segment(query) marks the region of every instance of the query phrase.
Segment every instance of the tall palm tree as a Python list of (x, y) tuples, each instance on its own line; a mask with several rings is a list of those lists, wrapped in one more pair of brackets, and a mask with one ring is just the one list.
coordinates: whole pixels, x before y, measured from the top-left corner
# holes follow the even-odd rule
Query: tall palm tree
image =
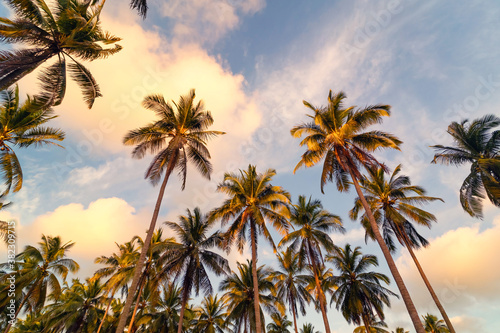
[(7, 89), (0, 92), (0, 155), (1, 173), (5, 181), (6, 188), (5, 193), (8, 193), (12, 187), (14, 193), (21, 189), (23, 181), (23, 174), (19, 160), (13, 148), (21, 148), (42, 146), (50, 144), (60, 146), (53, 141), (62, 141), (65, 135), (62, 130), (50, 127), (42, 126), (55, 117), (51, 108), (34, 109), (30, 98), (21, 105), (19, 99), (19, 90), (17, 84), (14, 88)]
[(384, 320), (383, 305), (390, 306), (389, 296), (397, 296), (393, 292), (381, 285), (381, 281), (389, 285), (389, 279), (385, 274), (369, 271), (372, 266), (378, 266), (378, 259), (373, 255), (362, 255), (359, 247), (352, 249), (350, 244), (346, 244), (344, 248), (336, 248), (335, 254), (327, 256), (327, 260), (332, 262), (341, 274), (332, 278), (337, 287), (332, 296), (332, 302), (335, 301), (337, 310), (340, 310), (347, 322), (359, 325), (363, 323), (367, 332), (371, 332), (371, 328), (370, 323), (374, 322), (373, 318), (375, 314), (382, 320)]
[[(271, 294), (276, 290), (271, 278), (272, 271), (270, 268), (263, 266), (258, 267), (257, 274), (254, 275), (252, 271), (254, 266), (250, 260), (245, 263), (238, 263), (238, 273), (233, 273), (220, 282), (219, 287), (221, 291), (226, 291), (222, 298), (227, 302), (228, 308), (227, 323), (233, 325), (232, 331), (236, 333), (247, 332), (257, 332), (257, 325), (256, 314), (260, 315), (261, 323), (265, 324), (264, 319), (264, 309), (269, 313), (277, 312), (276, 305), (276, 298)], [(254, 311), (255, 297), (255, 290), (257, 290), (259, 309), (257, 313)], [(257, 284), (254, 283), (254, 276), (257, 275)], [(258, 287), (254, 288), (256, 284)]]
[(316, 293), (319, 299), (320, 307), (325, 327), (327, 333), (331, 333), (326, 308), (326, 299), (321, 287), (318, 274), (318, 268), (323, 264), (323, 257), (321, 248), (323, 248), (328, 252), (333, 251), (335, 246), (328, 233), (335, 231), (344, 232), (341, 219), (339, 216), (334, 215), (323, 209), (320, 201), (310, 199), (306, 200), (306, 196), (299, 196), (297, 204), (291, 206), (290, 220), (293, 225), (295, 230), (284, 237), (279, 244), (280, 247), (291, 242), (290, 247), (294, 249), (299, 255), (299, 266), (303, 266), (307, 259), (309, 267), (312, 272), (315, 279)]
[(277, 254), (279, 269), (273, 272), (272, 277), (276, 284), (277, 297), (288, 305), (288, 309), (292, 314), (295, 333), (298, 333), (297, 321), (298, 309), (304, 315), (306, 314), (305, 307), (305, 303), (310, 301), (310, 295), (306, 289), (307, 281), (307, 277), (301, 273), (302, 269), (299, 265), (299, 257), (298, 253), (295, 253), (292, 248), (288, 248), (287, 250)]
[(7, 5), (12, 9), (15, 15), (14, 19), (1, 18), (0, 29), (0, 39), (3, 43), (28, 45), (28, 48), (16, 49), (12, 51), (2, 51), (0, 59), (0, 89), (5, 89), (16, 82), (48, 60), (55, 57), (55, 62), (44, 69), (39, 76), (41, 84), (42, 92), (37, 98), (38, 103), (47, 106), (57, 105), (62, 102), (66, 89), (66, 72), (80, 86), (87, 106), (91, 108), (96, 97), (102, 96), (98, 85), (89, 70), (80, 63), (77, 59), (90, 61), (107, 57), (121, 50), (121, 46), (117, 45), (110, 48), (103, 47), (117, 42), (121, 39), (101, 30), (99, 18), (103, 3), (95, 6), (93, 1), (61, 0), (49, 4), (43, 0), (6, 0)]
[(217, 296), (209, 295), (203, 299), (200, 312), (198, 317), (193, 321), (194, 328), (194, 332), (201, 333), (224, 333), (226, 324), (225, 323), (227, 315), (226, 310), (227, 305), (225, 301)]
[(390, 116), (390, 105), (372, 105), (358, 110), (353, 106), (344, 108), (343, 101), (347, 96), (342, 92), (334, 94), (330, 90), (326, 107), (317, 108), (304, 100), (304, 105), (312, 110), (313, 114), (308, 116), (313, 120), (296, 126), (290, 132), (296, 138), (308, 134), (299, 144), (308, 148), (297, 165), (295, 171), (303, 166), (310, 167), (318, 163), (324, 158), (323, 169), (321, 177), (321, 190), (327, 181), (335, 181), (339, 191), (346, 191), (350, 188), (349, 175), (366, 212), (376, 240), (381, 249), (396, 283), (417, 333), (425, 333), (413, 302), (388, 248), (385, 243), (377, 227), (377, 223), (361, 190), (358, 181), (362, 177), (360, 166), (370, 167), (379, 166), (385, 168), (371, 153), (376, 150), (382, 148), (388, 148), (399, 149), (401, 141), (391, 134), (378, 130), (364, 131), (368, 126), (382, 122), (382, 116)]
[(314, 328), (314, 326), (310, 323), (305, 323), (301, 329), (300, 328), (300, 333), (320, 333), (319, 331), (315, 331)]
[(166, 222), (164, 223), (178, 235), (179, 242), (166, 252), (167, 263), (162, 269), (160, 273), (167, 272), (174, 276), (174, 281), (181, 278), (182, 293), (180, 317), (180, 321), (178, 329), (178, 333), (182, 333), (182, 325), (185, 307), (190, 296), (193, 286), (198, 297), (200, 289), (207, 293), (211, 294), (213, 290), (207, 271), (207, 267), (218, 276), (222, 274), (228, 274), (230, 270), (227, 259), (208, 249), (221, 246), (222, 240), (220, 233), (218, 231), (208, 236), (208, 231), (213, 225), (215, 221), (207, 219), (201, 212), (199, 208), (195, 208), (193, 212), (187, 209), (187, 215), (179, 216), (179, 222)]
[(176, 110), (160, 95), (148, 95), (143, 102), (144, 107), (154, 112), (160, 119), (148, 125), (129, 132), (124, 139), (124, 145), (137, 145), (131, 154), (135, 158), (143, 158), (148, 151), (156, 155), (148, 168), (145, 177), (150, 179), (154, 185), (160, 182), (163, 172), (164, 176), (145, 241), (146, 246), (143, 247), (125, 305), (122, 313), (117, 331), (119, 333), (123, 332), (138, 285), (143, 268), (146, 255), (155, 227), (164, 193), (170, 175), (175, 168), (179, 170), (182, 181), (182, 190), (185, 185), (188, 159), (193, 163), (204, 177), (209, 178), (212, 171), (212, 166), (209, 160), (210, 154), (206, 146), (206, 141), (212, 137), (223, 134), (224, 132), (206, 130), (214, 123), (210, 112), (205, 110), (203, 102), (194, 103), (195, 91), (191, 90), (189, 94), (181, 97), (178, 103), (173, 102)]
[(283, 317), (281, 314), (277, 313), (273, 313), (272, 315), (271, 313), (271, 318), (273, 321), (266, 326), (267, 332), (268, 333), (290, 333), (288, 327), (292, 326), (292, 322), (288, 320), (286, 316)]
[[(416, 231), (410, 220), (422, 226), (431, 227), (431, 223), (436, 221), (436, 216), (416, 206), (442, 199), (425, 195), (426, 191), (420, 186), (411, 185), (410, 177), (399, 175), (402, 165), (397, 165), (390, 178), (386, 180), (384, 171), (380, 168), (372, 168), (368, 170), (368, 176), (359, 180), (366, 199), (370, 206), (378, 225), (382, 226), (384, 239), (390, 250), (395, 253), (396, 248), (392, 238), (393, 234), (400, 243), (407, 248), (422, 278), (434, 301), (452, 333), (455, 333), (453, 326), (424, 272), (413, 250), (428, 245), (428, 241)], [(355, 202), (355, 206), (350, 212), (350, 217), (355, 220), (363, 208), (359, 197)], [(362, 215), (362, 223), (367, 231), (367, 235), (373, 239), (373, 233), (365, 213)]]
[[(54, 237), (42, 235), (42, 241), (38, 243), (40, 248), (29, 245), (25, 247), (24, 251), (17, 255), (16, 259), (18, 270), (4, 275), (1, 280), (6, 279), (12, 276), (16, 276), (16, 283), (18, 287), (16, 291), (20, 293), (23, 289), (27, 291), (23, 298), (15, 313), (14, 320), (25, 305), (34, 310), (39, 310), (44, 306), (47, 294), (49, 288), (54, 299), (57, 299), (61, 293), (61, 287), (58, 278), (59, 275), (65, 281), (68, 272), (77, 272), (80, 266), (73, 260), (66, 257), (67, 253), (75, 243), (70, 242), (63, 244), (60, 237)], [(9, 267), (8, 263), (4, 263), (0, 265), (0, 269)], [(4, 332), (7, 333), (12, 325), (9, 324)], [(7, 296), (4, 301), (7, 301)]]
[(460, 122), (452, 122), (448, 127), (447, 133), (451, 135), (453, 139), (453, 146), (433, 145), (432, 147), (437, 151), (432, 162), (433, 163), (453, 164), (457, 166), (465, 164), (471, 164), (470, 172), (464, 181), (460, 189), (460, 201), (463, 209), (473, 217), (482, 218), (482, 201), (485, 197), (484, 192), (491, 203), (500, 208), (500, 129), (492, 130), (500, 125), (500, 118), (494, 115), (486, 115), (471, 122), (467, 119)]
[(444, 321), (443, 320), (439, 320), (436, 316), (429, 314), (425, 314), (427, 315), (423, 316), (425, 331), (429, 333), (449, 333), (449, 331)]
[[(240, 170), (239, 174), (233, 173), (225, 173), (223, 182), (218, 185), (217, 191), (225, 193), (230, 196), (221, 207), (214, 209), (210, 214), (212, 219), (221, 219), (223, 225), (232, 220), (231, 224), (225, 235), (228, 246), (236, 240), (237, 247), (242, 252), (247, 239), (250, 238), (252, 258), (253, 285), (257, 285), (257, 234), (262, 234), (275, 250), (275, 245), (267, 225), (267, 221), (271, 222), (273, 227), (282, 233), (286, 233), (289, 227), (288, 216), (288, 205), (290, 201), (290, 194), (280, 187), (271, 185), (272, 177), (276, 174), (275, 170), (269, 169), (263, 173), (257, 173), (255, 166), (249, 165), (246, 171)], [(263, 332), (263, 326), (261, 322), (258, 292), (257, 287), (254, 291), (254, 307), (257, 333)]]

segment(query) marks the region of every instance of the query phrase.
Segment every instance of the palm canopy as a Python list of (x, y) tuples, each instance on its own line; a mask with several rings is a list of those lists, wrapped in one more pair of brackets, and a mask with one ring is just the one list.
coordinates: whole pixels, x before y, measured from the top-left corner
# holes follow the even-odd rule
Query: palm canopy
[(199, 316), (192, 321), (194, 327), (193, 331), (200, 333), (224, 333), (225, 331), (227, 313), (226, 312), (226, 302), (222, 299), (217, 296), (209, 295), (203, 299), (199, 312)]
[(453, 139), (453, 146), (436, 145), (432, 146), (437, 152), (434, 157), (432, 163), (452, 164), (457, 166), (471, 163), (470, 172), (464, 181), (460, 189), (460, 201), (463, 209), (473, 217), (482, 218), (482, 200), (485, 199), (485, 193), (491, 203), (500, 208), (500, 130), (492, 130), (500, 125), (500, 118), (494, 115), (486, 115), (471, 122), (467, 119), (460, 122), (452, 122), (448, 127), (447, 133), (451, 135)]
[(357, 109), (353, 106), (345, 108), (343, 102), (346, 97), (344, 92), (333, 94), (331, 89), (328, 96), (328, 106), (318, 108), (305, 101), (304, 105), (313, 111), (313, 115), (308, 115), (313, 121), (295, 126), (291, 131), (292, 136), (299, 138), (303, 135), (307, 135), (299, 144), (308, 148), (295, 168), (294, 172), (302, 166), (311, 167), (324, 159), (320, 185), (322, 193), (326, 182), (335, 180), (338, 190), (345, 191), (349, 188), (348, 176), (351, 171), (356, 178), (362, 178), (358, 166), (379, 166), (385, 168), (371, 153), (379, 148), (393, 148), (397, 149), (402, 142), (391, 134), (377, 130), (363, 132), (368, 126), (382, 122), (382, 116), (390, 116), (390, 105), (371, 105), (361, 109)]
[(373, 255), (363, 255), (360, 251), (360, 247), (355, 247), (354, 251), (348, 243), (344, 248), (337, 248), (334, 255), (327, 256), (327, 259), (333, 263), (341, 274), (333, 277), (333, 281), (337, 287), (332, 296), (332, 302), (336, 302), (336, 307), (342, 314), (349, 323), (369, 325), (375, 313), (382, 321), (384, 318), (383, 305), (390, 306), (389, 296), (396, 296), (396, 294), (381, 285), (381, 281), (389, 285), (389, 279), (385, 274), (369, 271), (371, 266), (378, 266), (378, 259)]
[[(39, 76), (41, 83), (42, 92), (37, 98), (42, 104), (50, 106), (60, 104), (64, 97), (66, 89), (67, 73), (81, 87), (86, 105), (91, 108), (96, 98), (101, 96), (99, 87), (89, 70), (76, 60), (78, 59), (90, 61), (107, 57), (121, 50), (119, 45), (109, 48), (104, 47), (115, 43), (121, 39), (101, 30), (99, 16), (103, 5), (96, 5), (91, 1), (69, 0), (57, 0), (49, 5), (43, 0), (6, 0), (7, 5), (12, 9), (15, 15), (14, 19), (0, 18), (0, 40), (5, 43), (26, 45), (29, 47), (10, 51), (0, 51), (0, 89), (4, 89), (16, 82), (46, 61), (54, 57), (55, 61), (41, 72)], [(67, 59), (71, 60), (66, 64)]]
[(32, 100), (29, 97), (26, 102), (20, 105), (19, 90), (16, 85), (15, 87), (0, 91), (0, 153), (1, 173), (5, 181), (6, 188), (5, 193), (8, 193), (12, 189), (14, 193), (21, 189), (23, 182), (23, 172), (14, 148), (38, 147), (50, 144), (60, 146), (54, 141), (62, 141), (65, 136), (64, 132), (59, 129), (43, 126), (49, 121), (55, 118), (53, 114), (53, 110), (49, 108), (37, 109), (33, 108)]
[(314, 326), (310, 323), (305, 323), (301, 329), (300, 328), (300, 333), (320, 333), (319, 331), (315, 331)]
[[(416, 231), (411, 221), (423, 226), (431, 228), (431, 223), (436, 221), (436, 217), (432, 214), (418, 207), (417, 207), (437, 200), (444, 201), (439, 198), (427, 196), (424, 188), (412, 184), (408, 176), (400, 175), (401, 165), (398, 165), (392, 173), (389, 179), (386, 179), (384, 170), (381, 168), (369, 168), (367, 171), (368, 175), (360, 179), (360, 184), (366, 199), (378, 224), (383, 230), (384, 240), (392, 253), (396, 250), (393, 235), (404, 247), (407, 244), (417, 249), (421, 246), (428, 246), (428, 241)], [(363, 212), (361, 222), (366, 231), (366, 236), (374, 239), (373, 232), (361, 202), (360, 198), (356, 198), (354, 208), (348, 213), (351, 219), (356, 220), (361, 212)]]
[(273, 322), (269, 323), (266, 327), (267, 333), (290, 333), (290, 331), (288, 328), (292, 326), (292, 322), (288, 320), (286, 316), (283, 316), (278, 313), (274, 313), (270, 315)]
[(439, 320), (436, 316), (429, 314), (424, 315), (426, 316), (422, 316), (424, 321), (424, 327), (426, 332), (433, 333), (449, 333), (449, 331), (444, 321), (443, 320)]
[(207, 140), (226, 133), (218, 131), (210, 131), (206, 129), (212, 125), (214, 121), (210, 112), (205, 110), (203, 101), (195, 102), (195, 90), (193, 89), (186, 96), (181, 96), (179, 102), (172, 102), (176, 109), (160, 95), (150, 95), (145, 98), (142, 104), (145, 108), (154, 112), (160, 119), (146, 126), (130, 131), (125, 137), (123, 141), (125, 145), (137, 145), (132, 152), (132, 157), (142, 159), (147, 153), (156, 154), (145, 174), (145, 178), (149, 178), (153, 184), (157, 184), (169, 164), (178, 169), (182, 184), (182, 190), (185, 186), (187, 171), (187, 162), (191, 161), (197, 168), (203, 176), (209, 179), (212, 168), (210, 161), (210, 154), (206, 146)]
[(354, 333), (389, 333), (389, 331), (385, 329), (387, 328), (387, 324), (385, 322), (381, 321), (377, 321), (375, 317), (370, 318), (370, 330), (371, 331), (367, 332), (365, 325), (356, 327), (353, 332)]
[[(15, 234), (13, 233), (9, 233), (9, 223), (5, 221), (0, 221), (0, 237), (7, 245), (9, 241), (9, 239), (15, 238)], [(11, 202), (7, 202), (7, 203), (3, 201), (3, 197), (5, 196), (5, 193), (1, 193), (3, 194), (0, 194), (0, 210), (1, 210), (11, 205)]]

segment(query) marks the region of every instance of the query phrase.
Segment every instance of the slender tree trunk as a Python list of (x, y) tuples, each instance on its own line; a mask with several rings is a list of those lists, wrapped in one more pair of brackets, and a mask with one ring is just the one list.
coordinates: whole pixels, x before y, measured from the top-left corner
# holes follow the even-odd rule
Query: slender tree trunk
[(403, 233), (403, 240), (421, 276), (435, 303), (448, 327), (450, 333), (456, 333), (453, 326), (444, 308), (440, 302), (432, 287), (423, 270), (414, 252), (405, 235)]
[(413, 324), (417, 333), (426, 333), (420, 319), (417, 311), (409, 293), (399, 272), (391, 255), (389, 250), (382, 237), (378, 228), (378, 226), (371, 210), (362, 192), (358, 182), (352, 171), (349, 168), (349, 172), (353, 181), (357, 193), (361, 201), (367, 215), (376, 240), (380, 247), (386, 260), (393, 277), (397, 285), (404, 302)]
[(308, 241), (308, 250), (311, 263), (311, 264), (313, 268), (313, 275), (314, 275), (317, 292), (320, 303), (320, 308), (322, 315), (325, 327), (325, 329), (326, 333), (331, 333), (330, 328), (329, 321), (327, 316), (326, 307), (326, 298), (324, 294), (319, 281), (318, 272), (318, 268), (312, 252), (311, 244)]
[(252, 276), (253, 280), (254, 302), (254, 306), (256, 326), (256, 333), (264, 333), (262, 330), (262, 325), (260, 315), (259, 293), (257, 271), (257, 246), (255, 241), (257, 236), (256, 231), (255, 223), (252, 221), (250, 221), (251, 227), (251, 239), (252, 261)]
[(295, 307), (292, 305), (291, 304), (293, 319), (294, 323), (295, 333), (298, 333), (298, 329), (297, 324), (296, 314)]
[(113, 291), (111, 295), (111, 297), (106, 308), (105, 313), (98, 328), (97, 333), (100, 333), (100, 331), (102, 327), (108, 312), (110, 307), (113, 300), (113, 296), (114, 296), (115, 291), (113, 288)]
[(366, 316), (363, 315), (362, 317), (366, 332), (367, 333), (371, 333), (371, 332), (370, 328), (371, 329), (367, 319)]
[(143, 275), (141, 280), (137, 297), (136, 303), (133, 310), (132, 317), (129, 324), (128, 331), (128, 332), (132, 332), (133, 325), (139, 304), (140, 304), (140, 299), (142, 295), (143, 290), (146, 279), (145, 275)]
[(34, 290), (37, 285), (37, 283), (36, 282), (28, 292), (17, 309), (11, 322), (9, 319), (9, 323), (6, 328), (4, 332), (4, 333), (8, 333), (12, 325), (11, 323), (16, 320), (19, 313), (27, 300), (31, 294)]
[(182, 333), (183, 321), (185, 311), (186, 303), (187, 305), (188, 296), (190, 292), (191, 291), (186, 288), (183, 288), (182, 298), (180, 315), (178, 327), (178, 333)]
[(163, 183), (162, 183), (156, 203), (149, 229), (135, 270), (132, 282), (123, 310), (120, 316), (118, 327), (115, 333), (123, 333), (134, 297), (138, 286), (140, 277), (144, 268), (146, 255), (150, 245), (156, 224), (160, 209), (161, 204), (166, 186), (170, 175), (175, 166), (178, 156), (178, 149), (176, 151), (170, 160), (167, 168)]

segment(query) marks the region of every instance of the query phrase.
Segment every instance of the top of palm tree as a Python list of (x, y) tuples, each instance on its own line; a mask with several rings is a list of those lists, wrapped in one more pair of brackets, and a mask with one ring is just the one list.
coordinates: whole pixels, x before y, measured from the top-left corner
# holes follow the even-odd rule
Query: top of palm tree
[(443, 319), (439, 320), (436, 316), (427, 313), (425, 316), (422, 316), (424, 323), (424, 327), (426, 331), (426, 332), (433, 333), (449, 333), (449, 329), (447, 327)]
[(326, 182), (335, 180), (338, 190), (345, 191), (350, 187), (347, 176), (351, 171), (358, 180), (361, 176), (359, 165), (386, 167), (381, 163), (370, 153), (380, 148), (393, 148), (399, 150), (400, 140), (391, 134), (377, 130), (364, 131), (368, 126), (382, 122), (382, 116), (390, 116), (390, 106), (378, 104), (368, 106), (364, 108), (344, 107), (343, 100), (347, 97), (343, 91), (333, 95), (331, 89), (328, 96), (328, 105), (323, 107), (316, 107), (303, 100), (304, 105), (313, 111), (313, 115), (308, 115), (313, 121), (295, 126), (291, 131), (292, 136), (299, 138), (304, 134), (308, 134), (299, 144), (308, 148), (295, 168), (294, 172), (302, 166), (310, 167), (318, 163), (324, 158), (323, 170), (321, 178), (321, 192)]
[(301, 329), (300, 328), (300, 333), (320, 333), (319, 331), (315, 331), (314, 328), (314, 326), (310, 323), (305, 323)]

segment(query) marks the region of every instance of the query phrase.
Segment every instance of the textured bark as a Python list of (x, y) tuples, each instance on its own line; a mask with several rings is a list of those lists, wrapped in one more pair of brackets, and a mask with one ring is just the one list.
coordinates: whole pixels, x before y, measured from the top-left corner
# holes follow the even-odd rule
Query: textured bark
[(252, 261), (252, 276), (253, 280), (254, 302), (254, 306), (256, 326), (256, 333), (264, 333), (262, 330), (262, 326), (260, 314), (259, 290), (258, 288), (257, 265), (257, 247), (255, 241), (257, 236), (256, 231), (255, 222), (251, 221), (251, 239)]
[(399, 272), (391, 255), (389, 250), (382, 237), (375, 219), (367, 201), (362, 192), (357, 179), (351, 170), (349, 170), (352, 179), (357, 193), (365, 210), (376, 240), (380, 247), (388, 265), (395, 282), (399, 290), (413, 324), (417, 333), (426, 333), (424, 328), (421, 322), (417, 311), (409, 293)]

